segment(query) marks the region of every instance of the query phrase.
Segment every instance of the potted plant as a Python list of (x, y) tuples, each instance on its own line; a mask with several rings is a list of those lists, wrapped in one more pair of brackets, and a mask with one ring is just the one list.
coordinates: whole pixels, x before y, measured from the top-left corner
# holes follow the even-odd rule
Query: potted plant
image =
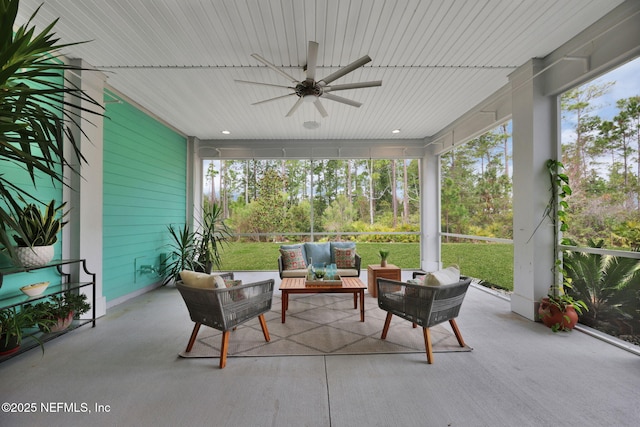
[(16, 244), (15, 252), (17, 261), (22, 267), (35, 267), (45, 265), (53, 259), (54, 253), (53, 245), (57, 242), (57, 236), (62, 227), (68, 223), (62, 220), (68, 212), (63, 212), (60, 214), (67, 202), (63, 203), (56, 207), (55, 200), (51, 200), (43, 212), (35, 203), (27, 204), (16, 213), (16, 222), (21, 232), (13, 237)]
[(221, 205), (217, 203), (212, 203), (203, 208), (203, 214), (202, 219), (199, 223), (199, 229), (196, 234), (196, 238), (198, 245), (198, 263), (203, 266), (205, 272), (210, 273), (214, 266), (217, 270), (221, 270), (221, 254), (231, 235), (231, 231), (227, 224), (225, 223), (223, 209)]
[(63, 331), (71, 325), (72, 321), (90, 310), (91, 306), (87, 301), (87, 296), (84, 294), (69, 292), (62, 293), (51, 296), (48, 301), (40, 302), (36, 305), (40, 329), (50, 333)]
[(204, 266), (198, 261), (198, 252), (199, 244), (196, 235), (188, 224), (185, 224), (180, 228), (172, 224), (167, 227), (168, 229), (171, 241), (168, 245), (170, 252), (165, 264), (161, 265), (161, 274), (163, 278), (162, 284), (165, 285), (169, 283), (173, 280), (179, 280), (179, 275), (182, 270), (204, 271)]
[(382, 267), (386, 267), (387, 263), (387, 259), (390, 251), (387, 249), (381, 249), (380, 248), (379, 253), (381, 259), (380, 266)]
[[(560, 234), (568, 230), (568, 217), (566, 211), (568, 204), (565, 198), (572, 194), (568, 176), (562, 172), (564, 165), (559, 161), (550, 158), (546, 164), (551, 183), (550, 189), (551, 193), (549, 201), (544, 212), (544, 217), (550, 218), (553, 228), (553, 255), (554, 259), (553, 270), (554, 281), (551, 285), (547, 296), (542, 298), (538, 311), (539, 316), (543, 323), (555, 332), (572, 330), (575, 326), (581, 313), (589, 309), (583, 301), (574, 299), (571, 295), (565, 293), (565, 287), (569, 288), (572, 281), (565, 279), (567, 275), (563, 268), (563, 263), (558, 243)], [(563, 239), (562, 244), (570, 243), (567, 239)]]
[[(49, 321), (42, 318), (42, 313), (41, 308), (29, 305), (24, 305), (19, 309), (16, 307), (7, 307), (0, 310), (0, 356), (11, 354), (19, 350), (21, 344), (23, 339), (23, 330), (34, 327), (37, 325), (48, 325)], [(35, 336), (31, 337), (38, 342), (44, 351), (43, 343)]]
[[(20, 0), (6, 0), (0, 8), (0, 45), (3, 53), (0, 57), (0, 133), (0, 145), (8, 148), (0, 150), (0, 163), (26, 172), (30, 181), (35, 182), (38, 177), (47, 177), (56, 183), (65, 184), (60, 166), (71, 167), (75, 164), (82, 164), (85, 160), (80, 151), (80, 146), (72, 128), (79, 127), (80, 113), (103, 115), (103, 107), (77, 86), (64, 78), (66, 72), (84, 71), (82, 68), (57, 59), (59, 49), (75, 44), (61, 44), (53, 31), (56, 20), (38, 32), (32, 24), (32, 20), (38, 12), (37, 10), (24, 25), (16, 25)], [(24, 238), (21, 228), (15, 219), (21, 210), (19, 198), (36, 199), (32, 193), (35, 187), (17, 186), (13, 174), (6, 174), (0, 173), (0, 243), (11, 259), (15, 261), (15, 250), (11, 236), (16, 233)], [(82, 100), (83, 104), (73, 105), (77, 112), (71, 113), (65, 107), (76, 100)]]

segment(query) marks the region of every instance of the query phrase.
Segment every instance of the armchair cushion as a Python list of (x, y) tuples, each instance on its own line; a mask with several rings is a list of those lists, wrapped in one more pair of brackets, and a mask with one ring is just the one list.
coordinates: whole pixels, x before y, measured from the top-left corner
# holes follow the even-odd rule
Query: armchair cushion
[(334, 247), (333, 249), (335, 262), (338, 269), (351, 268), (355, 268), (356, 264), (355, 255), (356, 255), (355, 248), (344, 248)]
[(428, 273), (425, 277), (423, 283), (430, 286), (437, 286), (450, 284), (460, 282), (460, 270), (454, 266), (450, 266), (450, 267), (440, 270)]
[(307, 266), (303, 252), (302, 244), (297, 246), (298, 247), (288, 249), (281, 247), (280, 250), (283, 262), (283, 270), (305, 269)]
[(188, 286), (198, 288), (209, 288), (213, 289), (220, 288), (226, 288), (225, 280), (218, 274), (209, 274), (200, 272), (196, 272), (188, 270), (183, 270), (180, 274), (182, 281)]

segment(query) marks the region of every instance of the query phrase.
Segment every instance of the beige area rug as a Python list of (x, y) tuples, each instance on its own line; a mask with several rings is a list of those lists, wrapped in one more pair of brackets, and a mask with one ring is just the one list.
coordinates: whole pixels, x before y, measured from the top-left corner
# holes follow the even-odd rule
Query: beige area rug
[[(413, 328), (410, 322), (394, 316), (385, 340), (380, 339), (386, 312), (378, 308), (376, 299), (365, 294), (365, 322), (360, 322), (359, 310), (353, 309), (353, 295), (318, 294), (316, 295), (290, 295), (286, 323), (281, 324), (281, 297), (274, 297), (271, 311), (265, 314), (271, 341), (266, 343), (257, 318), (240, 326), (230, 333), (228, 357), (370, 354), (411, 353), (426, 353), (421, 327)], [(187, 353), (183, 350), (178, 356), (196, 358), (219, 358), (222, 332), (202, 326), (192, 352)], [(460, 347), (447, 322), (430, 329), (434, 352), (451, 352), (472, 351), (470, 346)], [(185, 348), (191, 331), (185, 331)]]

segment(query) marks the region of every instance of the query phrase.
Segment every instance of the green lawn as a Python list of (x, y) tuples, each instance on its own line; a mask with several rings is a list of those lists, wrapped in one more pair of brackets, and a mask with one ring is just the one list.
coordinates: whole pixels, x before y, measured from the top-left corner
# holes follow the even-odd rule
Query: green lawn
[[(442, 247), (443, 266), (454, 264), (460, 265), (462, 274), (483, 280), (492, 285), (509, 290), (513, 290), (513, 246), (509, 244), (485, 243), (444, 243)], [(277, 270), (277, 259), (279, 255), (279, 243), (257, 243), (249, 242), (237, 243), (233, 242), (228, 245), (222, 255), (223, 263), (222, 269), (226, 271), (258, 270)], [(388, 262), (404, 269), (418, 269), (420, 265), (419, 243), (357, 243), (357, 252), (362, 258), (362, 269), (371, 264), (379, 264), (378, 250), (384, 248), (389, 249), (390, 253)]]

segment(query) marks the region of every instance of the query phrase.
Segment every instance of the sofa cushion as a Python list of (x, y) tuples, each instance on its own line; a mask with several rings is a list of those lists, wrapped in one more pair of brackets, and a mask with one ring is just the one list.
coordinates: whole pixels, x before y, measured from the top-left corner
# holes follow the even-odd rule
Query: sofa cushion
[(198, 288), (226, 288), (225, 280), (218, 274), (209, 274), (200, 272), (196, 272), (188, 270), (183, 270), (180, 274), (181, 279), (185, 285)]
[(335, 263), (338, 269), (350, 268), (354, 268), (356, 266), (355, 255), (355, 248), (344, 248), (334, 247), (333, 250), (334, 255)]
[(357, 247), (356, 246), (355, 242), (332, 242), (330, 243), (331, 253), (331, 263), (336, 263), (335, 254), (334, 248), (351, 248), (355, 249)]
[(321, 264), (323, 263), (330, 264), (331, 260), (330, 243), (304, 243), (306, 254), (307, 266), (311, 261), (315, 264)]
[(281, 246), (280, 251), (282, 257), (284, 270), (303, 269), (307, 268), (307, 264), (304, 257), (301, 245), (297, 246), (299, 247), (294, 248), (286, 249)]
[(346, 269), (337, 269), (337, 275), (341, 277), (358, 277), (358, 270), (356, 269), (350, 269), (344, 268)]
[(297, 278), (306, 277), (308, 272), (307, 269), (297, 269), (293, 270), (283, 270), (282, 273), (282, 278)]

